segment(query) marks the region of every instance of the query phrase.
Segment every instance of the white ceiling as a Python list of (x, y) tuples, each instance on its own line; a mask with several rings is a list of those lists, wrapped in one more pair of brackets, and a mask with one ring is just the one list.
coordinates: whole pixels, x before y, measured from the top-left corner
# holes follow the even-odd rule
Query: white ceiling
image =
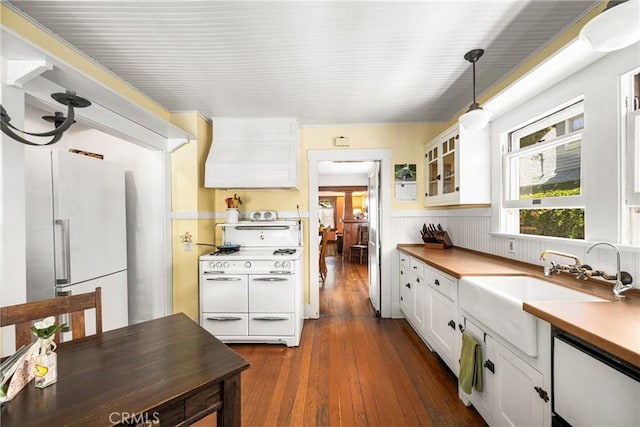
[(596, 5), (596, 1), (487, 0), (393, 1), (278, 1), (272, 2), (222, 1), (40, 1), (12, 0), (12, 4), (51, 31), (128, 82), (171, 111), (200, 111), (204, 116), (297, 117), (301, 125), (445, 121), (470, 104), (472, 99), (471, 66), (462, 58), (469, 49), (483, 48), (487, 51), (477, 64), (478, 95), (498, 81)]

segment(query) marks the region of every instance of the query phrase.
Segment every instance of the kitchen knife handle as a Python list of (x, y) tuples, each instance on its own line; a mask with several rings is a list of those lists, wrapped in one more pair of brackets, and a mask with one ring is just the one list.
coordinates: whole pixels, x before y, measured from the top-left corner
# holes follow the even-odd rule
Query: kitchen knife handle
[(70, 284), (71, 282), (70, 272), (71, 268), (70, 249), (70, 240), (69, 219), (56, 219), (55, 224), (61, 226), (62, 241), (63, 247), (63, 258), (62, 263), (64, 272), (64, 276), (61, 278), (56, 278), (56, 283), (59, 285)]

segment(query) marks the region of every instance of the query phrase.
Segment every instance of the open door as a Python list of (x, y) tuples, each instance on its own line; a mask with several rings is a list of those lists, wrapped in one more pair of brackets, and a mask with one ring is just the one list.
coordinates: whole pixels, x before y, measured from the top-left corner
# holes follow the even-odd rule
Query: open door
[(379, 234), (380, 226), (380, 161), (374, 161), (368, 176), (368, 207), (369, 229), (368, 252), (368, 268), (369, 290), (369, 297), (376, 316), (380, 318), (381, 302), (381, 295), (380, 262), (381, 258), (380, 253), (380, 238)]

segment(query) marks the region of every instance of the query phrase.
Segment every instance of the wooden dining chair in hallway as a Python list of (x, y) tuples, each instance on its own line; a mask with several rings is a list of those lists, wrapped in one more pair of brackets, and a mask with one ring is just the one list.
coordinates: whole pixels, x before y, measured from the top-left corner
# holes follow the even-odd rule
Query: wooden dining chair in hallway
[[(4, 307), (0, 307), (0, 326), (15, 325), (15, 333), (16, 349), (32, 342), (33, 336), (31, 327), (35, 322), (47, 317), (69, 314), (72, 339), (83, 338), (86, 334), (85, 310), (95, 309), (96, 334), (102, 333), (101, 287), (97, 287), (94, 292), (36, 301)], [(59, 336), (57, 332), (54, 341), (59, 342)]]
[(363, 258), (365, 262), (368, 262), (367, 255), (368, 257), (368, 225), (358, 225), (358, 243), (350, 247), (349, 259), (350, 261), (354, 259), (358, 260), (360, 264), (363, 264)]
[(321, 238), (319, 254), (319, 267), (320, 279), (323, 284), (327, 276), (326, 254), (327, 247), (329, 230), (330, 229), (326, 228), (321, 231)]

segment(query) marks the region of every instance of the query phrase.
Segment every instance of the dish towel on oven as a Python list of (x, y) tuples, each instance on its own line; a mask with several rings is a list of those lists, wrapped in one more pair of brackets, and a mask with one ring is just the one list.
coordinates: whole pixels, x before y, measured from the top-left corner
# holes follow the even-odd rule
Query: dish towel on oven
[(463, 391), (469, 395), (473, 389), (481, 392), (483, 388), (482, 375), (482, 349), (472, 336), (466, 333), (462, 333), (462, 345), (460, 361), (459, 384)]

